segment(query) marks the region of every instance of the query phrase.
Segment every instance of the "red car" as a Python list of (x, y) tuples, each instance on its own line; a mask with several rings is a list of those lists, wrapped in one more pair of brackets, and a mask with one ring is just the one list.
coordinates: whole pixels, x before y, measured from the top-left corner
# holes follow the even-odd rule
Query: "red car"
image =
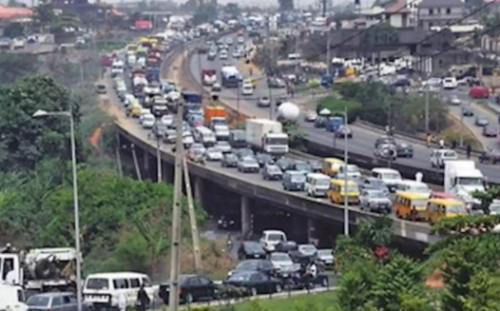
[(477, 87), (472, 88), (469, 94), (470, 97), (474, 99), (485, 99), (489, 98), (490, 94), (490, 92), (488, 88), (483, 86), (475, 86)]

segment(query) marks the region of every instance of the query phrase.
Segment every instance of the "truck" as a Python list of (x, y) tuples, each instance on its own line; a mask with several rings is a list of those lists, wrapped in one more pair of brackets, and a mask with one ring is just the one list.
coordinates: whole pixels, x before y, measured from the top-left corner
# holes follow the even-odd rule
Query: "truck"
[(241, 76), (237, 68), (233, 66), (223, 66), (221, 69), (221, 81), (222, 86), (229, 88), (236, 88), (240, 85)]
[(329, 117), (326, 123), (326, 130), (330, 132), (336, 132), (339, 128), (345, 124), (344, 122), (344, 118), (343, 117), (335, 116), (331, 116), (333, 117)]
[(267, 119), (246, 119), (246, 139), (247, 143), (251, 148), (265, 152), (274, 156), (281, 156), (289, 152), (289, 135), (283, 132), (282, 124), (279, 122)]
[(485, 179), (481, 171), (476, 168), (476, 163), (472, 160), (451, 160), (445, 162), (444, 181), (444, 192), (454, 194), (456, 195), (466, 203), (468, 208), (472, 208), (477, 207), (481, 204), (480, 200), (474, 198), (473, 195), (474, 191), (485, 192)]
[(229, 139), (230, 131), (229, 127), (227, 123), (227, 113), (224, 107), (220, 106), (215, 106), (211, 107), (206, 107), (204, 111), (204, 122), (205, 126), (211, 129), (214, 133), (217, 139), (218, 140), (222, 140), (226, 141)]
[(216, 70), (212, 69), (203, 69), (201, 73), (201, 78), (203, 85), (208, 86), (212, 86), (216, 81), (217, 83), (217, 77)]
[(77, 256), (82, 256), (73, 248), (48, 248), (32, 249), (25, 253), (10, 250), (8, 246), (0, 255), (0, 283), (7, 283), (22, 286), (27, 291), (38, 293), (40, 292), (61, 291), (74, 291), (76, 287), (76, 280), (75, 269)]
[(220, 106), (208, 106), (204, 108), (204, 125), (208, 127), (212, 126), (212, 120), (217, 118), (221, 118), (226, 119), (227, 115), (227, 113), (224, 107)]
[(146, 78), (149, 83), (155, 82), (159, 82), (160, 80), (160, 68), (158, 67), (148, 67), (146, 71)]
[(28, 307), (25, 302), (25, 297), (24, 292), (21, 286), (9, 284), (0, 284), (0, 297), (2, 298), (0, 301), (0, 310), (3, 311), (9, 310), (24, 311), (28, 311)]
[(185, 107), (185, 113), (187, 114), (192, 110), (200, 110), (202, 106), (202, 95), (196, 92), (190, 91), (183, 91), (181, 94), (183, 101), (184, 99)]

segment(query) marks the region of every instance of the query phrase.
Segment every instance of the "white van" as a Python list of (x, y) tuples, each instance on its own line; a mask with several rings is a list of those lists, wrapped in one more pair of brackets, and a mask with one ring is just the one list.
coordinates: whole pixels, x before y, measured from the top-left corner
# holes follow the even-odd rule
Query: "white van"
[(117, 76), (124, 73), (124, 64), (122, 61), (118, 60), (117, 60), (113, 62), (111, 69), (111, 73), (113, 77)]
[(282, 231), (278, 230), (264, 230), (260, 239), (260, 242), (264, 249), (268, 252), (273, 252), (278, 244), (282, 242), (286, 242), (287, 238), (286, 234)]
[(305, 190), (308, 196), (317, 197), (326, 197), (328, 193), (330, 187), (331, 179), (329, 176), (319, 173), (309, 173), (306, 177)]
[(432, 191), (431, 190), (428, 186), (428, 185), (423, 182), (421, 182), (414, 180), (402, 180), (397, 184), (396, 189), (396, 193), (419, 193), (425, 194), (430, 196)]
[(144, 284), (144, 288), (151, 301), (157, 296), (157, 289), (152, 284), (149, 277), (145, 274), (132, 272), (116, 272), (112, 273), (106, 273), (92, 274), (87, 277), (85, 283), (83, 290), (83, 300), (85, 304), (92, 305), (94, 309), (113, 309), (118, 308), (118, 304), (119, 298), (122, 293), (126, 294), (128, 307), (135, 307), (137, 300), (137, 294), (141, 285)]
[(372, 177), (376, 178), (377, 179), (382, 180), (391, 192), (395, 192), (398, 184), (402, 181), (402, 178), (400, 172), (396, 170), (389, 168), (373, 168), (371, 172)]
[(0, 310), (5, 311), (3, 310), (18, 311), (27, 311), (28, 307), (25, 302), (24, 292), (21, 286), (16, 285), (4, 284), (0, 284)]
[(253, 91), (254, 89), (252, 85), (247, 84), (243, 84), (242, 88), (241, 89), (241, 94), (244, 95), (253, 95)]
[(207, 146), (211, 146), (215, 144), (216, 142), (216, 137), (214, 133), (209, 129), (205, 127), (201, 126), (194, 128), (193, 134), (194, 140)]

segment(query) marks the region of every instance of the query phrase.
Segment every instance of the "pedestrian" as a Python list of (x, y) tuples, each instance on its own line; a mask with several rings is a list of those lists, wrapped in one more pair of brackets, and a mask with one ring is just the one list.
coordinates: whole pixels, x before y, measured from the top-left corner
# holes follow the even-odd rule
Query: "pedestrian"
[(432, 135), (429, 133), (427, 133), (426, 138), (426, 146), (429, 147), (430, 147), (430, 146), (432, 142)]
[(144, 284), (141, 284), (140, 288), (138, 292), (137, 297), (138, 310), (141, 311), (145, 311), (147, 310), (149, 306), (151, 301), (150, 298), (144, 288)]
[(468, 159), (470, 159), (472, 149), (470, 144), (467, 144), (466, 149), (467, 160)]
[(127, 299), (126, 286), (124, 285), (122, 285), (122, 289), (119, 294), (118, 299), (118, 306), (120, 311), (126, 311), (127, 307)]
[(415, 176), (415, 180), (418, 182), (422, 182), (423, 180), (423, 172), (422, 174), (419, 170), (419, 172), (417, 172)]
[(452, 149), (456, 149), (457, 145), (457, 141), (456, 140), (452, 140), (451, 147)]
[(443, 149), (444, 147), (444, 139), (441, 138), (439, 141), (439, 149)]

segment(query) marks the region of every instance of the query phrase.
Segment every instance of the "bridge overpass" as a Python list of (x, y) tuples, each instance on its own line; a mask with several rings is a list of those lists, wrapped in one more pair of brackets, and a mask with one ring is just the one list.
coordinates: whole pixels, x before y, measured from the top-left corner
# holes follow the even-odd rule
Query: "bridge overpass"
[[(287, 232), (290, 236), (314, 238), (318, 235), (325, 235), (342, 232), (344, 212), (343, 206), (331, 204), (328, 200), (311, 198), (301, 194), (286, 192), (282, 190), (279, 183), (263, 181), (260, 176), (239, 174), (234, 170), (222, 168), (219, 164), (208, 163), (205, 167), (189, 162), (189, 168), (192, 175), (194, 194), (197, 200), (206, 208), (215, 212), (214, 208), (220, 211), (236, 210), (241, 217), (242, 232), (258, 232), (260, 223), (269, 223), (268, 228), (272, 227), (275, 214), (271, 217), (261, 216), (275, 210), (283, 211), (287, 215), (283, 221), (292, 232)], [(130, 156), (134, 155), (143, 173), (144, 177), (153, 179), (157, 174), (156, 156), (157, 152), (156, 142), (148, 139), (147, 132), (143, 130), (135, 120), (126, 118), (122, 112), (117, 119), (117, 126), (120, 139), (120, 144), (128, 147), (122, 152)], [(404, 239), (424, 243), (431, 243), (438, 238), (431, 235), (428, 224), (405, 221), (394, 217), (393, 226), (394, 234)], [(171, 183), (173, 179), (173, 171), (174, 157), (171, 151), (172, 146), (162, 145), (160, 149), (162, 173), (164, 180)], [(378, 215), (360, 210), (353, 206), (349, 211), (349, 223), (355, 227), (362, 219), (378, 217)], [(308, 148), (318, 154), (339, 155), (344, 151), (334, 149), (330, 146), (309, 142)], [(371, 158), (365, 155), (354, 158), (358, 165), (362, 163), (364, 167), (369, 167), (375, 164)], [(166, 58), (166, 68), (175, 55)], [(110, 94), (113, 103), (119, 103), (114, 94)], [(257, 217), (262, 217), (257, 221), (252, 221)]]

